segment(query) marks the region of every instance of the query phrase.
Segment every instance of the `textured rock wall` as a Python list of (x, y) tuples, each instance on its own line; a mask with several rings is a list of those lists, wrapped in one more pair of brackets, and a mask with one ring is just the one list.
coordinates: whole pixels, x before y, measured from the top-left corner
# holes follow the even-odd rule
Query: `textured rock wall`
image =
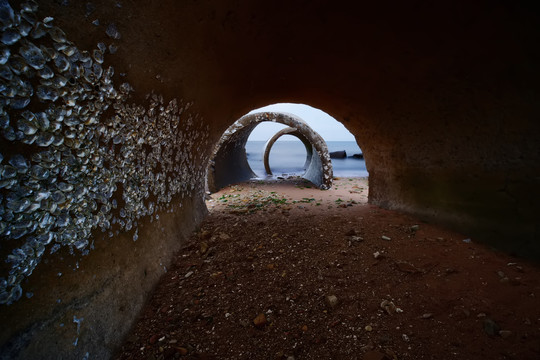
[[(372, 2), (347, 6), (320, 1), (301, 2), (157, 1), (60, 1), (42, 1), (36, 16), (42, 23), (53, 22), (79, 51), (89, 51), (92, 65), (97, 62), (105, 72), (112, 65), (111, 82), (87, 90), (111, 95), (108, 109), (97, 110), (97, 123), (86, 124), (94, 134), (103, 123), (109, 140), (96, 146), (104, 165), (81, 182), (108, 174), (118, 183), (110, 198), (105, 198), (91, 214), (97, 215), (104, 204), (111, 228), (92, 227), (86, 243), (74, 244), (78, 236), (48, 244), (32, 274), (1, 284), (11, 295), (16, 283), (22, 285), (22, 298), (11, 305), (0, 305), (2, 325), (0, 332), (0, 356), (7, 358), (84, 358), (108, 358), (114, 352), (174, 251), (181, 248), (183, 237), (194, 228), (205, 212), (203, 200), (205, 160), (227, 126), (252, 109), (275, 102), (300, 102), (320, 108), (338, 119), (354, 134), (365, 155), (370, 175), (370, 202), (386, 207), (406, 211), (469, 233), (471, 237), (521, 255), (540, 258), (539, 204), (540, 165), (539, 85), (540, 36), (538, 11), (523, 5), (494, 2), (456, 2), (446, 5), (430, 2), (378, 5)], [(129, 208), (131, 224), (120, 213), (124, 200), (123, 166), (130, 179), (152, 179), (151, 198), (132, 199), (146, 209), (138, 216)], [(36, 97), (40, 79), (35, 74), (28, 80), (34, 91), (31, 102), (21, 109), (28, 86), (23, 81), (15, 107), (3, 102), (3, 109), (13, 117), (16, 130), (23, 111), (44, 112), (51, 101)], [(40, 150), (26, 143), (15, 145), (4, 137), (0, 143), (4, 166), (19, 153), (33, 166), (32, 154)], [(29, 233), (15, 239), (3, 233), (0, 253), (3, 259), (26, 244)], [(4, 279), (36, 257), (36, 249), (27, 249), (31, 256), (18, 255), (1, 268)], [(58, 121), (62, 135), (80, 136), (79, 124)], [(52, 191), (71, 192), (62, 183), (72, 164), (48, 186)], [(134, 126), (145, 124), (143, 132), (125, 137), (125, 125)], [(75, 141), (68, 141), (62, 153), (78, 155)], [(35, 44), (53, 47), (54, 38), (49, 34)], [(0, 45), (19, 56), (21, 43)], [(17, 172), (17, 185), (30, 179), (23, 170)], [(136, 155), (133, 161), (121, 162), (130, 151)], [(60, 105), (73, 107), (63, 93)], [(102, 51), (103, 63), (95, 58), (94, 50)], [(159, 116), (170, 105), (173, 109), (179, 107), (166, 116)], [(172, 118), (178, 125), (177, 129), (167, 127)], [(53, 255), (49, 252), (56, 243), (61, 246)], [(54, 72), (63, 70), (50, 59)], [(68, 209), (69, 219), (77, 219), (76, 213)], [(13, 9), (20, 11), (20, 2), (12, 2)], [(96, 45), (101, 42), (107, 46), (105, 53)], [(144, 117), (155, 118), (154, 128)], [(53, 209), (54, 217), (67, 218)], [(8, 190), (2, 189), (4, 206)], [(72, 61), (88, 63), (83, 57)], [(36, 195), (19, 193), (23, 198)], [(150, 217), (150, 202), (155, 203)], [(116, 210), (111, 202), (117, 197)]]

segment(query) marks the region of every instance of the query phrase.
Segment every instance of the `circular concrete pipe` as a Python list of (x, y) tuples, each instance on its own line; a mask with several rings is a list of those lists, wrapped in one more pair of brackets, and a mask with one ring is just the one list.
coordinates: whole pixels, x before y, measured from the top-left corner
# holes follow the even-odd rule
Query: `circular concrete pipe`
[(262, 112), (243, 116), (227, 129), (215, 148), (207, 169), (207, 189), (211, 192), (215, 192), (227, 185), (244, 181), (257, 177), (250, 167), (247, 158), (245, 147), (250, 134), (259, 123), (269, 121), (280, 123), (296, 129), (308, 142), (312, 150), (312, 156), (308, 167), (302, 177), (310, 181), (321, 189), (328, 189), (332, 186), (333, 174), (332, 165), (326, 144), (322, 137), (317, 133), (302, 119), (292, 114), (269, 112)]
[(313, 153), (313, 148), (311, 144), (307, 138), (300, 132), (295, 128), (289, 127), (281, 130), (268, 140), (264, 147), (263, 160), (266, 172), (269, 175), (273, 175), (269, 163), (269, 157), (271, 149), (274, 144), (281, 136), (286, 135), (291, 135), (296, 137), (304, 144), (306, 151), (306, 159), (305, 163), (303, 167), (304, 170), (308, 169), (309, 165), (310, 165)]

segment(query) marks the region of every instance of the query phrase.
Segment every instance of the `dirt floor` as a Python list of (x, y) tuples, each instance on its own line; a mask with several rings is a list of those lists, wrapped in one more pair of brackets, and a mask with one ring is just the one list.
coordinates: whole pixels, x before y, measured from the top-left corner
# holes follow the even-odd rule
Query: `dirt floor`
[(210, 215), (175, 258), (124, 344), (118, 359), (366, 359), (540, 359), (540, 274), (540, 266), (493, 251), (461, 234), (422, 222), (414, 218), (367, 204), (367, 179), (336, 179), (333, 190), (320, 191), (301, 179), (272, 182), (255, 181), (229, 187), (213, 195), (207, 203)]

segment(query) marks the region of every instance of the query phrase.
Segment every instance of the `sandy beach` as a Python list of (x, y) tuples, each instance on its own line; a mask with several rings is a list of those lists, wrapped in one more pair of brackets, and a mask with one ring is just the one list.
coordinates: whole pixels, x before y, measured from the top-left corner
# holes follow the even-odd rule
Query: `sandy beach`
[(540, 270), (537, 265), (491, 250), (462, 234), (420, 221), (410, 216), (382, 209), (367, 203), (368, 180), (359, 178), (337, 178), (331, 190), (321, 191), (302, 179), (275, 181), (253, 181), (226, 187), (207, 200), (209, 215), (200, 228), (177, 255), (141, 314), (117, 359), (366, 359), (538, 359), (540, 355)]

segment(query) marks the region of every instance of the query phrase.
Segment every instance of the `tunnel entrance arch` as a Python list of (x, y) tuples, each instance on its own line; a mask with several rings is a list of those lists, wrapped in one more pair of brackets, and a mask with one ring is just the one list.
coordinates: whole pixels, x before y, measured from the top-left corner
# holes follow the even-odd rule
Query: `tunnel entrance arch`
[(280, 123), (293, 128), (305, 138), (311, 151), (311, 157), (308, 167), (302, 177), (310, 181), (321, 189), (328, 189), (332, 186), (333, 174), (332, 166), (327, 146), (323, 138), (310, 127), (304, 120), (293, 114), (272, 112), (262, 112), (245, 115), (228, 128), (214, 149), (212, 156), (207, 169), (207, 187), (210, 192), (215, 192), (227, 185), (244, 181), (257, 177), (249, 165), (246, 153), (245, 146), (250, 134), (257, 125), (267, 121)]

